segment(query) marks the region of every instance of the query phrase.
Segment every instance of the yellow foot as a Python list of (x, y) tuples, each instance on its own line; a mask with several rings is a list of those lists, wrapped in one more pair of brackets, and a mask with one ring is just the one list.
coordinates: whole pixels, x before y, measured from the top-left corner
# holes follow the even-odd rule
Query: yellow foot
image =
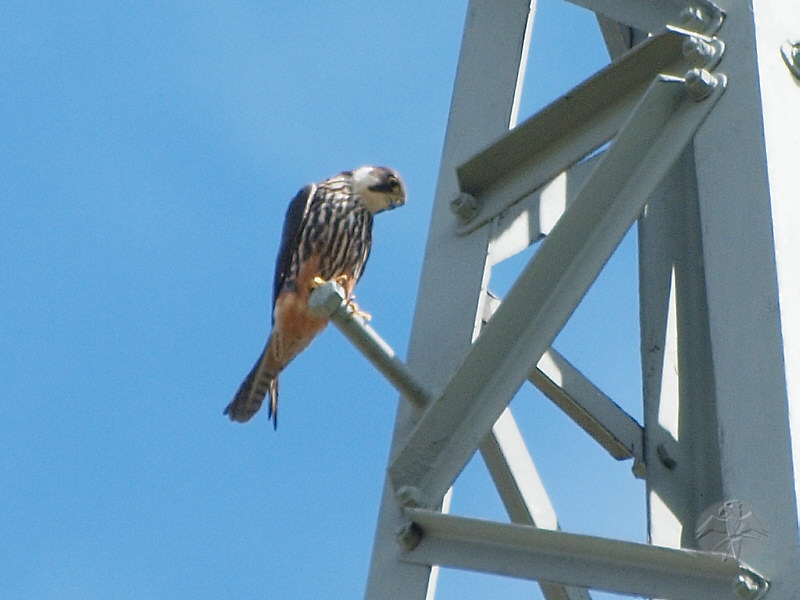
[(354, 314), (360, 316), (363, 320), (367, 322), (372, 319), (372, 315), (360, 309), (354, 300), (354, 297), (351, 297), (347, 302)]
[(341, 275), (337, 277), (336, 276), (335, 281), (344, 288), (347, 289), (349, 288), (348, 284), (349, 284), (351, 278), (347, 275)]
[(312, 283), (312, 287), (316, 288), (326, 283), (326, 281), (320, 277), (316, 275), (313, 279)]

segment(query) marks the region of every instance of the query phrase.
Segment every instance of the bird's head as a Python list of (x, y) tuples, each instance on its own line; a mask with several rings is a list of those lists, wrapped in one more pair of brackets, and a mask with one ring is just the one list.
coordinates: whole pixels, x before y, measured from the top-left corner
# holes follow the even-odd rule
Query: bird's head
[(404, 182), (400, 176), (394, 169), (376, 166), (364, 166), (352, 171), (353, 192), (361, 197), (370, 212), (374, 214), (386, 210), (395, 208), (404, 204), (406, 200), (406, 190)]

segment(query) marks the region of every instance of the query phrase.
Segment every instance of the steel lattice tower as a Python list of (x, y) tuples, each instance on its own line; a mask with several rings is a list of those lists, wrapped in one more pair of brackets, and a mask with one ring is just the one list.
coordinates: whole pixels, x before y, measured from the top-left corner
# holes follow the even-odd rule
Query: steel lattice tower
[[(586, 587), (656, 598), (706, 599), (753, 598), (792, 600), (800, 597), (797, 485), (800, 466), (800, 323), (800, 192), (797, 157), (800, 134), (800, 42), (800, 4), (793, 0), (665, 0), (570, 0), (595, 12), (613, 63), (520, 125), (515, 122), (536, 0), (473, 0), (469, 4), (407, 362), (404, 366), (328, 287), (313, 297), (402, 392), (386, 479), (366, 594), (368, 600), (433, 598), (437, 565), (508, 575), (538, 581), (547, 600), (589, 598)], [(562, 532), (507, 403), (526, 381), (538, 387), (614, 457), (634, 459), (634, 473), (646, 481), (649, 545)], [(638, 227), (644, 420), (639, 424), (549, 346), (621, 240), (634, 223)], [(474, 452), (480, 451), (509, 514), (510, 524), (447, 515), (447, 491)], [(542, 244), (502, 302), (487, 292), (492, 266), (543, 238)], [(747, 557), (740, 542), (757, 539), (760, 552)]]

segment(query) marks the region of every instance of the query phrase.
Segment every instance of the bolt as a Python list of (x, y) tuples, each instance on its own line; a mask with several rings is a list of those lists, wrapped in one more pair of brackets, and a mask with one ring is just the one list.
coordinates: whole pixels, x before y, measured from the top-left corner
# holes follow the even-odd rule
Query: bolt
[(800, 79), (800, 42), (795, 42), (787, 41), (782, 44), (780, 49), (783, 60), (791, 72), (796, 78)]
[(754, 573), (741, 569), (733, 585), (733, 590), (735, 595), (743, 600), (759, 600), (764, 597), (769, 586), (768, 582)]
[(422, 505), (422, 499), (420, 490), (413, 486), (401, 486), (396, 493), (396, 498), (399, 504), (404, 508), (415, 508)]
[(459, 219), (462, 224), (466, 224), (474, 218), (478, 211), (478, 203), (474, 196), (467, 193), (462, 193), (450, 202), (450, 209)]
[(680, 22), (688, 29), (701, 32), (712, 33), (718, 30), (722, 23), (723, 17), (723, 13), (713, 6), (690, 6), (681, 11), (679, 18)]
[(705, 69), (695, 68), (688, 71), (685, 75), (685, 83), (688, 90), (694, 100), (698, 102), (704, 100), (710, 96), (719, 83), (719, 79), (713, 74)]
[(664, 466), (670, 470), (674, 469), (678, 462), (669, 454), (665, 444), (662, 443), (657, 446), (656, 450), (658, 457)]
[(410, 522), (398, 528), (395, 534), (396, 539), (399, 545), (407, 552), (413, 550), (420, 542), (423, 536), (423, 530), (416, 523)]
[(682, 10), (679, 16), (680, 20), (683, 24), (688, 26), (693, 25), (699, 25), (700, 29), (710, 22), (710, 18), (706, 12), (700, 7), (694, 6), (690, 6)]
[(682, 46), (682, 52), (683, 56), (694, 61), (698, 64), (709, 65), (715, 60), (719, 58), (724, 48), (721, 40), (714, 38), (708, 40), (698, 36), (691, 36), (686, 39)]

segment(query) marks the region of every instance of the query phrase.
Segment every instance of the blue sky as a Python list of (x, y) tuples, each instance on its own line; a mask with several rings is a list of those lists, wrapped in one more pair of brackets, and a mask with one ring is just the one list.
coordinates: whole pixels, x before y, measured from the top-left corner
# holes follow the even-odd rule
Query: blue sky
[[(281, 423), (276, 433), (261, 414), (246, 426), (229, 423), (221, 412), (262, 348), (269, 323), (272, 270), (286, 204), (301, 185), (362, 164), (388, 164), (402, 171), (410, 191), (407, 206), (377, 218), (372, 257), (357, 291), (360, 305), (373, 314), (373, 326), (403, 356), (407, 345), (466, 8), (466, 1), (377, 3), (211, 2), (52, 2), (11, 0), (0, 4), (0, 290), (0, 329), (4, 349), (0, 372), (0, 599), (229, 598), (357, 598), (363, 595), (397, 395), (332, 327), (281, 376)], [(644, 541), (643, 486), (629, 474), (630, 463), (615, 463), (532, 389), (524, 388), (512, 405), (565, 530)], [(641, 416), (634, 235), (629, 235), (555, 345), (623, 407)], [(520, 118), (528, 116), (608, 61), (592, 14), (556, 0), (540, 0)], [(438, 598), (538, 596), (533, 583), (444, 571)], [(459, 514), (504, 519), (503, 510), (479, 460), (471, 462), (456, 485), (453, 508)], [(520, 257), (496, 268), (491, 287), (503, 293), (525, 261)]]

